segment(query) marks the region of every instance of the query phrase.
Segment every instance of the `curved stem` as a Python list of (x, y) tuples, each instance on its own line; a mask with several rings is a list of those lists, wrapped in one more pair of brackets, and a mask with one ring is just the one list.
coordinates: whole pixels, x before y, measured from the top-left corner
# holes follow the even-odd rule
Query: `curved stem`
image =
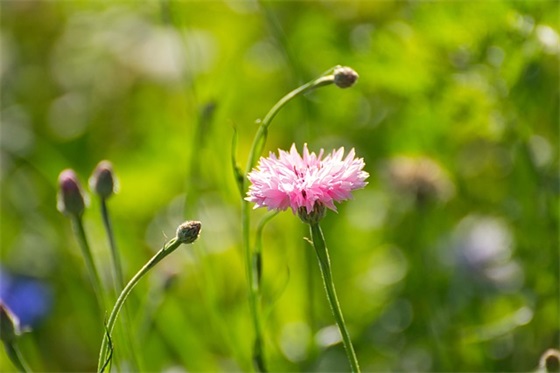
[(102, 315), (105, 311), (105, 306), (102, 289), (103, 289), (99, 274), (96, 267), (86, 235), (81, 216), (73, 216), (72, 220), (77, 238), (81, 249), (89, 275), (91, 283), (95, 293)]
[(356, 355), (347, 329), (345, 324), (340, 306), (337, 297), (333, 281), (328, 252), (325, 243), (322, 231), (318, 223), (311, 223), (310, 225), (313, 244), (318, 258), (319, 263), (328, 300), (336, 322), (342, 336), (343, 342), (352, 371), (356, 373), (360, 371)]
[(115, 325), (118, 316), (128, 296), (134, 287), (145, 274), (158, 263), (182, 244), (177, 238), (173, 238), (148, 261), (125, 286), (118, 298), (112, 310), (106, 325), (106, 332), (103, 338), (100, 350), (98, 364), (98, 372), (102, 372), (104, 367), (106, 356), (106, 351), (110, 337)]
[[(107, 236), (111, 253), (114, 283), (116, 294), (118, 294), (122, 291), (124, 284), (124, 278), (120, 256), (117, 248), (107, 205), (107, 198), (100, 198), (101, 213), (104, 226)], [(140, 370), (141, 365), (136, 350), (136, 344), (131, 334), (131, 330), (129, 326), (131, 323), (131, 318), (127, 308), (124, 311), (125, 315), (120, 332), (123, 335), (127, 342), (133, 370)]]
[(7, 355), (18, 370), (18, 371), (26, 373), (31, 371), (25, 360), (14, 342), (5, 342), (4, 344)]
[[(307, 83), (292, 91), (280, 99), (270, 110), (261, 122), (251, 146), (245, 170), (245, 174), (242, 176), (243, 180), (237, 182), (241, 185), (240, 190), (242, 201), (242, 229), (243, 247), (246, 269), (246, 275), (250, 290), (249, 293), (249, 304), (252, 321), (255, 332), (255, 336), (253, 354), (253, 360), (258, 371), (266, 372), (261, 321), (261, 311), (258, 302), (260, 295), (259, 281), (255, 281), (256, 275), (260, 276), (260, 270), (256, 267), (262, 265), (262, 256), (258, 252), (254, 258), (250, 240), (250, 211), (248, 202), (244, 200), (245, 194), (248, 188), (248, 182), (247, 175), (255, 165), (265, 146), (268, 130), (272, 120), (287, 103), (299, 95), (316, 88), (334, 83), (334, 75), (328, 75), (334, 68), (334, 67), (326, 71), (322, 76)], [(237, 171), (236, 166), (234, 163), (234, 171)]]
[[(292, 91), (279, 100), (270, 110), (260, 124), (259, 128), (254, 138), (252, 146), (250, 151), (245, 174), (246, 175), (250, 172), (257, 162), (257, 158), (261, 155), (263, 149), (266, 141), (267, 131), (272, 120), (278, 113), (283, 106), (296, 97), (301, 94), (303, 94), (316, 88), (334, 83), (334, 75), (323, 75), (307, 83)], [(326, 72), (328, 72), (334, 69), (333, 67)]]

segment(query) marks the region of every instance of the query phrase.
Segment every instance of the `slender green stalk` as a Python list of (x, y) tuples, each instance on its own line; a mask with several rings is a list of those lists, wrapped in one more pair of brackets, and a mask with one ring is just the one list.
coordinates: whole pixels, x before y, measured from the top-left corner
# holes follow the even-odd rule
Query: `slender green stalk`
[[(242, 183), (239, 188), (242, 200), (242, 222), (243, 248), (246, 266), (246, 276), (250, 286), (249, 297), (249, 302), (250, 310), (255, 336), (253, 352), (253, 361), (258, 371), (266, 372), (261, 319), (261, 311), (258, 301), (260, 298), (260, 288), (258, 278), (260, 278), (260, 271), (258, 267), (262, 266), (262, 256), (259, 250), (254, 256), (250, 241), (250, 211), (248, 203), (244, 199), (249, 183), (246, 176), (256, 164), (258, 158), (261, 154), (264, 148), (266, 141), (269, 127), (273, 119), (286, 104), (299, 95), (306, 93), (316, 88), (334, 83), (334, 75), (330, 74), (336, 68), (331, 68), (321, 76), (307, 83), (292, 91), (280, 99), (270, 110), (261, 122), (253, 141), (249, 154), (243, 178), (237, 182)], [(237, 171), (235, 163), (233, 169)]]
[(105, 311), (105, 304), (103, 296), (103, 290), (102, 283), (93, 258), (88, 241), (83, 224), (82, 216), (72, 215), (71, 218), (76, 236), (80, 246), (85, 262), (92, 286), (94, 290), (102, 315)]
[[(253, 362), (258, 370), (262, 372), (267, 372), (263, 345), (264, 345), (261, 320), (262, 318), (262, 310), (258, 303), (261, 301), (260, 287), (262, 274), (262, 232), (267, 222), (277, 215), (279, 211), (274, 211), (265, 216), (260, 222), (257, 230), (255, 248), (251, 258), (245, 258), (252, 264), (246, 267), (251, 269), (249, 274), (250, 278), (251, 295), (250, 297), (251, 307), (255, 313), (253, 319), (253, 323), (256, 333), (253, 349)], [(243, 224), (244, 229), (250, 226), (247, 224)], [(245, 253), (251, 255), (250, 251), (246, 249)], [(245, 208), (249, 204), (243, 204)]]
[(256, 236), (254, 254), (254, 259), (253, 264), (256, 269), (256, 274), (254, 274), (255, 277), (252, 282), (256, 282), (258, 287), (260, 287), (262, 276), (262, 237), (264, 228), (270, 220), (271, 221), (279, 212), (279, 210), (272, 210), (267, 213), (261, 220), (258, 225), (256, 232)]
[(102, 372), (104, 367), (107, 354), (108, 343), (116, 322), (118, 316), (127, 298), (132, 290), (139, 281), (147, 272), (168, 255), (176, 249), (183, 243), (176, 237), (172, 239), (147, 262), (126, 285), (119, 296), (110, 314), (106, 327), (107, 332), (104, 335), (100, 350), (98, 364), (98, 372)]
[[(319, 87), (331, 84), (334, 82), (334, 75), (324, 75), (307, 83), (292, 91), (279, 100), (270, 110), (260, 124), (259, 128), (254, 138), (252, 146), (250, 151), (245, 174), (246, 175), (250, 172), (255, 165), (264, 148), (266, 141), (268, 129), (272, 120), (287, 103), (299, 95), (307, 92)], [(247, 180), (245, 180), (245, 187), (247, 187)]]
[[(307, 311), (309, 323), (311, 330), (317, 330), (318, 328), (315, 305), (316, 292), (315, 288), (317, 271), (316, 272), (315, 254), (310, 250), (308, 250), (308, 243), (304, 241), (305, 245), (304, 255), (306, 272), (305, 274), (306, 282), (306, 290), (308, 306)], [(317, 344), (310, 340), (309, 347), (309, 357), (312, 361), (318, 352)]]
[(15, 342), (5, 342), (4, 344), (6, 352), (9, 358), (17, 369), (21, 372), (31, 372), (31, 371), (28, 365), (19, 350)]
[(109, 243), (112, 259), (113, 276), (115, 281), (115, 287), (118, 294), (122, 289), (124, 285), (124, 278), (120, 256), (116, 246), (112, 226), (109, 215), (108, 211), (107, 202), (106, 198), (100, 198), (101, 211), (102, 219)]
[[(107, 236), (110, 248), (112, 259), (112, 263), (114, 283), (116, 293), (118, 294), (122, 291), (124, 284), (124, 278), (120, 256), (117, 248), (107, 205), (107, 199), (100, 196), (101, 213), (104, 226)], [(120, 332), (128, 345), (132, 366), (132, 370), (139, 371), (141, 366), (137, 352), (135, 340), (132, 335), (130, 325), (132, 324), (129, 310), (125, 307), (124, 311), (125, 317), (123, 318), (122, 325)]]
[(345, 324), (340, 306), (337, 297), (333, 281), (329, 257), (323, 234), (321, 229), (319, 223), (311, 223), (310, 225), (312, 240), (318, 259), (327, 296), (329, 302), (336, 322), (342, 336), (343, 342), (350, 365), (353, 373), (361, 372), (360, 370), (354, 349), (347, 329)]
[(242, 203), (242, 219), (243, 241), (243, 247), (245, 255), (246, 269), (246, 275), (249, 282), (250, 289), (249, 294), (249, 303), (253, 326), (255, 333), (255, 338), (253, 348), (253, 354), (252, 359), (258, 371), (263, 372), (267, 372), (266, 368), (264, 356), (262, 331), (261, 320), (261, 310), (257, 303), (257, 300), (259, 296), (259, 290), (258, 281), (255, 281), (256, 268), (254, 268), (252, 251), (250, 247), (249, 238), (250, 234), (249, 207), (248, 203)]

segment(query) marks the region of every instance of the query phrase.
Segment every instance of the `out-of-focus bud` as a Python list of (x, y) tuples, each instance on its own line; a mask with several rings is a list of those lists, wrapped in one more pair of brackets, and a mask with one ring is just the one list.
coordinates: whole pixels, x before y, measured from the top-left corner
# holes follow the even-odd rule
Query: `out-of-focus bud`
[(455, 189), (454, 185), (447, 175), (446, 171), (437, 163), (430, 158), (424, 157), (417, 157), (399, 156), (390, 160), (387, 164), (386, 170), (386, 175), (391, 183), (399, 193), (412, 196), (419, 203), (423, 203), (430, 200), (438, 200), (444, 202), (448, 200), (454, 195)]
[(13, 343), (17, 337), (21, 334), (18, 317), (11, 312), (9, 308), (0, 301), (0, 340), (5, 343)]
[(555, 349), (549, 349), (542, 355), (539, 364), (539, 370), (545, 372), (558, 372), (560, 367), (560, 351)]
[(308, 212), (305, 206), (298, 208), (298, 215), (301, 220), (305, 223), (310, 224), (316, 224), (320, 222), (324, 218), (326, 214), (326, 207), (322, 203), (316, 202), (315, 203), (312, 211)]
[(77, 177), (74, 171), (70, 169), (66, 169), (60, 173), (58, 181), (59, 183), (59, 189), (57, 205), (58, 210), (64, 214), (69, 216), (73, 215), (76, 216), (80, 216), (83, 214), (85, 207), (85, 197)]
[(334, 69), (334, 82), (338, 87), (343, 88), (347, 88), (352, 86), (357, 80), (359, 76), (356, 71), (349, 67), (343, 67), (341, 66)]
[(116, 185), (117, 183), (114, 175), (113, 168), (111, 162), (105, 160), (100, 162), (99, 162), (89, 180), (90, 188), (93, 191), (102, 198), (105, 199), (109, 197), (116, 192)]
[(176, 235), (178, 241), (184, 244), (189, 244), (193, 242), (198, 238), (201, 228), (201, 221), (186, 221), (179, 226), (177, 230)]

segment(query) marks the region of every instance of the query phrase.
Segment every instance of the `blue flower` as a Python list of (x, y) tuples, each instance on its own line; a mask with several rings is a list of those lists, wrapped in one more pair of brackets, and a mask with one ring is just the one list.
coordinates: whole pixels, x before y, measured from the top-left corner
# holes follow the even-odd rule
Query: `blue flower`
[(37, 279), (27, 276), (18, 275), (12, 274), (0, 268), (0, 301), (6, 305), (19, 320), (20, 326), (23, 330), (34, 327), (47, 315), (50, 310), (52, 301), (52, 293), (50, 288), (44, 283)]

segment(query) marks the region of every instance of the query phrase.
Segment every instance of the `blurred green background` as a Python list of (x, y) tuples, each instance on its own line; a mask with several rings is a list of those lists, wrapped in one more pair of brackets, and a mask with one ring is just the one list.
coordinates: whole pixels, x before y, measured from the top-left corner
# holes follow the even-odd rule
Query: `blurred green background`
[[(265, 152), (308, 144), (311, 150), (354, 147), (365, 160), (370, 184), (325, 218), (323, 225), (341, 304), (363, 371), (532, 371), (547, 348), (559, 348), (558, 152), (559, 84), (559, 3), (555, 1), (422, 2), (410, 1), (222, 1), (173, 2), (1, 1), (1, 272), (16, 281), (38, 281), (42, 297), (12, 290), (11, 297), (40, 312), (31, 332), (22, 335), (19, 345), (34, 371), (95, 371), (103, 325), (69, 221), (56, 210), (57, 176), (65, 168), (75, 169), (85, 187), (95, 165), (104, 158), (113, 162), (121, 191), (108, 202), (128, 279), (138, 270), (186, 218), (203, 221), (201, 239), (167, 258), (135, 289), (129, 303), (134, 322), (133, 329), (146, 371), (249, 371), (252, 337), (241, 243), (240, 202), (230, 165), (231, 143), (235, 126), (239, 135), (238, 163), (244, 166), (257, 123), (280, 97), (337, 64), (352, 66), (361, 76), (350, 90), (327, 86), (292, 102), (274, 119)], [(287, 210), (267, 225), (264, 240), (263, 307), (268, 364), (271, 371), (345, 371), (349, 369), (325, 296), (305, 225)], [(92, 197), (84, 219), (96, 258), (110, 289), (110, 257), (96, 199)], [(15, 369), (2, 351), (0, 371)], [(116, 363), (124, 370), (122, 355), (117, 344)], [(252, 212), (255, 225), (265, 211)], [(32, 303), (44, 298), (44, 311)]]

